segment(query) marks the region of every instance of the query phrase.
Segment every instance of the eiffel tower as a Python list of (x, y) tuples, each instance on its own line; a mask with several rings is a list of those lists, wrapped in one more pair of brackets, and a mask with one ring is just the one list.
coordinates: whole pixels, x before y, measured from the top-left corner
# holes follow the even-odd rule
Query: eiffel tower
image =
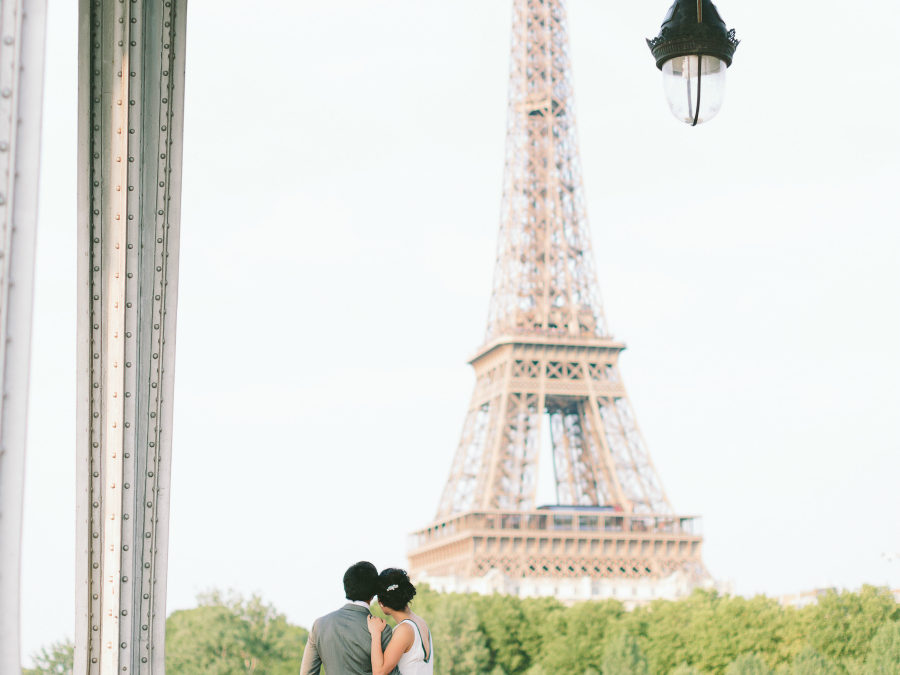
[[(610, 336), (601, 305), (586, 213), (577, 143), (564, 2), (560, 0), (515, 0), (503, 202), (493, 289), (484, 344), (471, 360), (477, 383), (434, 523), (413, 534), (409, 560), (413, 575), (443, 590), (550, 595), (572, 600), (625, 595), (630, 603), (646, 598), (683, 595), (708, 578), (701, 557), (702, 540), (696, 518), (674, 514), (637, 425), (617, 364), (625, 345)], [(557, 503), (543, 507), (536, 503), (542, 440), (549, 439)]]

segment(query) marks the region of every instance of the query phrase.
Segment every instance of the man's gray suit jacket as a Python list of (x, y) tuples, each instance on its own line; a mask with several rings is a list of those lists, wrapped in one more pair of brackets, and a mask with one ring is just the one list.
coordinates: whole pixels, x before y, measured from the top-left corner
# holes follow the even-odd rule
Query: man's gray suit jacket
[[(327, 675), (371, 675), (371, 636), (367, 627), (367, 618), (370, 614), (366, 608), (349, 602), (341, 608), (316, 620), (311, 629), (301, 664), (300, 675), (318, 675), (324, 663)], [(382, 634), (382, 650), (386, 649), (392, 633), (390, 626), (386, 626)], [(390, 675), (399, 675), (399, 671), (395, 668)]]

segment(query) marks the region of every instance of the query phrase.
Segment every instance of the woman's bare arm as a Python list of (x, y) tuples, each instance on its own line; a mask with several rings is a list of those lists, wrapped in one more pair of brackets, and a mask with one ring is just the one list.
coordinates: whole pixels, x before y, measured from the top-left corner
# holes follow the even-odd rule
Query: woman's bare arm
[(367, 620), (371, 638), (371, 663), (373, 675), (387, 675), (393, 671), (402, 656), (413, 644), (414, 636), (412, 628), (402, 623), (396, 627), (386, 650), (382, 651), (381, 634), (384, 629), (385, 623), (382, 619), (370, 615)]

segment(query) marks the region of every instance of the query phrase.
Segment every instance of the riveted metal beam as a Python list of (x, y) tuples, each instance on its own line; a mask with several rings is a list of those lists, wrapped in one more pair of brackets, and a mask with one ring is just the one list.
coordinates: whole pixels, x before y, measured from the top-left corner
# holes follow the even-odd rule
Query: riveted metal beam
[(46, 0), (20, 0), (0, 3), (0, 387), (0, 553), (0, 673), (20, 673), (20, 631), (19, 626), (22, 512), (29, 377), (42, 106), (46, 12)]
[(80, 0), (79, 52), (78, 321), (76, 674), (164, 673), (165, 607), (181, 177), (186, 0)]

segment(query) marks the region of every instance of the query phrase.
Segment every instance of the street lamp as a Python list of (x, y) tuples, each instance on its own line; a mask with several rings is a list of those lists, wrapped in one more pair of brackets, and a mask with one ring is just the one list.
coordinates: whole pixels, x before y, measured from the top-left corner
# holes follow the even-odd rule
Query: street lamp
[(717, 114), (724, 98), (726, 70), (731, 64), (734, 52), (738, 45), (734, 29), (728, 30), (711, 0), (675, 0), (663, 21), (659, 36), (647, 41), (658, 68), (662, 71), (664, 88), (671, 111), (677, 118), (693, 126), (709, 120)]

